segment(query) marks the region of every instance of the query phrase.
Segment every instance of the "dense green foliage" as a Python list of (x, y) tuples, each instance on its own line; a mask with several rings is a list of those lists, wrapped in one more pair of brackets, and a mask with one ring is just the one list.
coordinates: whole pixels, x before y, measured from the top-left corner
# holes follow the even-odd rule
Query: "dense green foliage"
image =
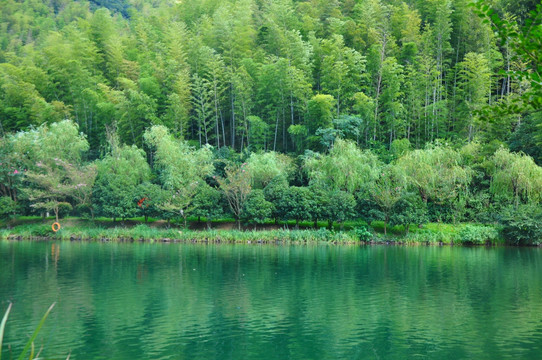
[[(364, 147), (389, 150), (393, 140), (406, 138), (419, 149), (426, 143), (444, 138), (454, 141), (476, 138), (506, 142), (522, 118), (510, 115), (489, 119), (480, 116), (480, 110), (487, 104), (508, 104), (518, 98), (535, 100), (540, 87), (539, 26), (541, 18), (528, 13), (536, 8), (531, 0), (497, 0), (492, 7), (473, 8), (466, 0), (430, 0), (408, 1), (376, 0), (342, 1), (253, 1), (132, 1), (66, 1), (42, 2), (9, 0), (0, 4), (0, 135), (69, 118), (74, 119), (88, 138), (92, 157), (97, 157), (106, 142), (106, 127), (117, 122), (121, 141), (142, 147), (144, 130), (155, 124), (164, 125), (174, 134), (198, 143), (241, 150), (245, 149), (303, 153), (305, 149), (325, 150), (339, 137), (350, 139)], [(496, 36), (491, 24), (478, 16), (489, 11), (492, 21), (498, 26)]]
[[(187, 220), (192, 215), (208, 221), (230, 214), (239, 223), (264, 223), (267, 219), (305, 221), (327, 220), (330, 226), (358, 218), (383, 221), (383, 230), (402, 224), (407, 235), (411, 225), (421, 226), (427, 222), (494, 222), (508, 218), (498, 214), (505, 208), (539, 207), (542, 199), (542, 169), (537, 164), (542, 133), (539, 124), (540, 48), (528, 42), (539, 33), (528, 32), (529, 27), (539, 29), (542, 9), (527, 1), (495, 1), (492, 8), (482, 4), (473, 7), (463, 0), (251, 1), (176, 2), (164, 0), (146, 3), (137, 1), (36, 3), (8, 1), (0, 4), (0, 191), (3, 219), (19, 214), (69, 213), (91, 217), (98, 215), (122, 220), (137, 216)], [(465, 242), (478, 243), (491, 236), (481, 228), (465, 234)]]

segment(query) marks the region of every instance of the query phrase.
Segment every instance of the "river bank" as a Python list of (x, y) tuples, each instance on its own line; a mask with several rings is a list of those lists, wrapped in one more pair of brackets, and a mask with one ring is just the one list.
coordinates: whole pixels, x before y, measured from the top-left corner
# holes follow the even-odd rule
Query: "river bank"
[(393, 229), (387, 234), (383, 234), (379, 223), (374, 223), (369, 226), (350, 227), (342, 231), (338, 229), (330, 230), (326, 228), (312, 229), (290, 229), (283, 227), (238, 230), (230, 228), (206, 229), (187, 229), (179, 227), (164, 227), (139, 223), (121, 226), (109, 226), (89, 221), (73, 221), (65, 223), (57, 233), (52, 231), (50, 222), (26, 223), (0, 228), (0, 239), (11, 240), (56, 240), (118, 242), (165, 242), (221, 243), (272, 244), (294, 244), (317, 243), (344, 244), (435, 245), (505, 245), (505, 241), (499, 235), (498, 227), (492, 225), (470, 224), (427, 224), (422, 228), (412, 227), (408, 234), (404, 234), (404, 229)]

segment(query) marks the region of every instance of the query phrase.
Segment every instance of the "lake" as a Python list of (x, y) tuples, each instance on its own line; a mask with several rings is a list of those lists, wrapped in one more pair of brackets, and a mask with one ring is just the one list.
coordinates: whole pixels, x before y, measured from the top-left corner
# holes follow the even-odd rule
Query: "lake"
[(9, 359), (9, 343), (15, 359), (50, 303), (57, 302), (36, 343), (37, 348), (43, 346), (42, 357), (49, 359), (100, 359), (468, 359), (542, 359), (542, 250), (537, 248), (346, 246), (316, 246), (82, 243), (78, 242), (2, 242), (0, 246), (0, 311), (5, 311), (9, 300), (14, 304), (7, 326), (2, 358)]

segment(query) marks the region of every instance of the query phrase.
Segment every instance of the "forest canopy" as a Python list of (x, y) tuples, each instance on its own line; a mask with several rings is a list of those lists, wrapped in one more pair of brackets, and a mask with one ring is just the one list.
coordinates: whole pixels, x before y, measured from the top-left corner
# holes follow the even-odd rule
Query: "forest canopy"
[[(217, 148), (228, 146), (235, 150), (267, 150), (301, 154), (306, 150), (327, 151), (337, 137), (354, 140), (361, 147), (387, 152), (395, 139), (407, 138), (416, 149), (438, 139), (459, 142), (477, 140), (506, 144), (530, 111), (491, 118), (480, 116), (484, 106), (513, 101), (529, 90), (531, 84), (527, 79), (510, 75), (529, 69), (532, 59), (519, 56), (512, 39), (503, 41), (490, 22), (485, 21), (467, 0), (262, 1), (74, 1), (60, 0), (49, 2), (7, 0), (0, 5), (0, 135), (56, 122), (68, 118), (74, 120), (86, 135), (91, 149), (89, 156), (97, 158), (106, 145), (106, 128), (116, 122), (121, 142), (144, 147), (143, 132), (152, 125), (164, 125), (175, 135), (199, 146), (209, 144)], [(492, 9), (500, 18), (521, 23), (531, 21), (529, 12), (536, 8), (532, 1), (501, 0), (492, 2)]]

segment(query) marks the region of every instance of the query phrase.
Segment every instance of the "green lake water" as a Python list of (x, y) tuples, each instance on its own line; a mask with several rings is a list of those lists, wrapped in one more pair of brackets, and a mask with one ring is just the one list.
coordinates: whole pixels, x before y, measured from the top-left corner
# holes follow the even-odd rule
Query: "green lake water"
[(89, 243), (69, 242), (4, 242), (0, 243), (0, 311), (5, 311), (9, 300), (14, 304), (7, 326), (2, 359), (10, 359), (8, 344), (15, 358), (50, 303), (57, 302), (36, 343), (45, 359), (94, 359), (523, 359), (542, 359), (542, 250), (534, 248), (399, 247), (387, 246), (307, 246)]

